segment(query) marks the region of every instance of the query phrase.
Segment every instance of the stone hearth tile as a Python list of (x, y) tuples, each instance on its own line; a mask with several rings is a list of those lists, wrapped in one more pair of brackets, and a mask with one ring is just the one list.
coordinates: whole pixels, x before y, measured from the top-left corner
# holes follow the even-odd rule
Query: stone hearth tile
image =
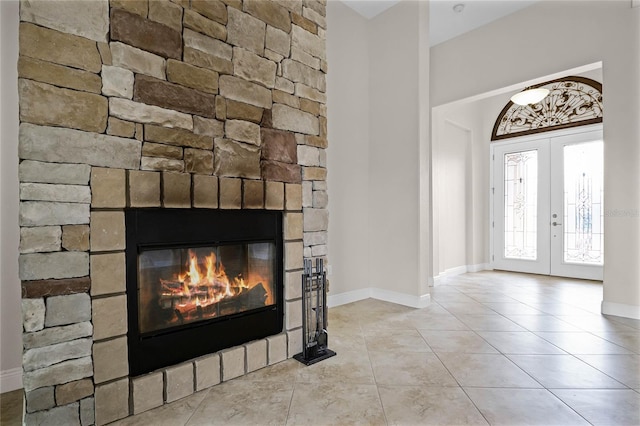
[(128, 375), (129, 371), (128, 361), (127, 340), (126, 336), (115, 339), (102, 342), (96, 342), (93, 346), (94, 374), (94, 380), (96, 384), (123, 377)]
[(213, 209), (218, 208), (218, 178), (215, 176), (193, 175), (193, 207), (200, 208), (211, 208)]
[(268, 364), (271, 365), (281, 362), (287, 359), (287, 338), (286, 334), (278, 334), (280, 335), (272, 336), (267, 338), (268, 360)]
[(240, 209), (242, 200), (242, 179), (226, 178), (219, 178), (220, 196), (220, 209)]
[(169, 403), (193, 394), (194, 390), (194, 371), (193, 362), (184, 364), (165, 369), (165, 401)]
[(285, 183), (285, 206), (286, 210), (291, 211), (298, 211), (302, 210), (302, 184), (297, 184)]
[[(351, 351), (343, 350), (335, 356), (299, 370), (296, 382), (301, 383), (331, 383), (335, 382), (355, 384), (375, 384), (376, 381), (369, 358), (369, 354), (365, 351)], [(429, 355), (427, 354), (416, 354), (419, 355)]]
[(125, 223), (124, 212), (118, 211), (96, 211), (91, 213), (91, 235), (90, 239), (92, 252), (103, 251), (107, 251), (124, 250), (126, 245), (125, 240)]
[(190, 426), (228, 425), (273, 424), (285, 425), (293, 390), (293, 383), (254, 382), (242, 380), (235, 380), (213, 387), (187, 423)]
[(306, 425), (313, 424), (338, 425), (353, 424), (382, 425), (386, 424), (384, 412), (377, 388), (375, 385), (345, 383), (339, 382), (317, 383), (296, 383), (286, 425)]
[(246, 365), (247, 373), (263, 368), (267, 365), (267, 341), (265, 339), (252, 342), (245, 345), (246, 351)]
[(178, 425), (186, 425), (192, 415), (205, 397), (210, 392), (210, 388), (204, 391), (199, 392), (177, 401), (149, 411), (123, 419), (114, 423), (113, 426), (138, 426), (161, 425), (171, 426)]
[(262, 209), (264, 206), (264, 182), (256, 180), (243, 180), (243, 208), (248, 209)]
[(302, 326), (302, 302), (301, 298), (296, 300), (286, 302), (286, 326), (287, 330), (295, 329)]
[(303, 213), (285, 213), (284, 218), (284, 240), (299, 240), (303, 238)]
[(126, 288), (125, 267), (125, 252), (102, 254), (91, 255), (90, 259), (91, 295), (94, 296), (124, 292)]
[(227, 381), (245, 374), (245, 348), (242, 346), (220, 352), (222, 360), (222, 380), (226, 382)]
[(269, 210), (283, 210), (284, 206), (284, 184), (281, 182), (276, 182), (266, 181), (265, 202), (265, 208)]
[(461, 388), (457, 387), (392, 386), (379, 386), (380, 395), (388, 424), (427, 425), (488, 425), (486, 421)]
[(221, 379), (221, 371), (220, 358), (219, 354), (216, 353), (194, 360), (195, 370), (195, 376), (196, 391), (200, 391), (220, 383)]
[(99, 426), (121, 419), (129, 415), (129, 379), (125, 378), (108, 384), (96, 386), (95, 393), (95, 417), (96, 425)]
[(191, 205), (191, 175), (187, 173), (168, 173), (162, 173), (163, 203), (164, 207), (175, 208), (189, 208)]
[(511, 425), (518, 424), (541, 425), (589, 425), (585, 420), (547, 390), (543, 389), (468, 388), (464, 390), (489, 423), (493, 425)]
[(456, 381), (434, 353), (414, 352), (402, 352), (394, 351), (386, 352), (368, 351), (375, 376), (376, 383), (386, 385), (405, 385), (428, 386), (457, 386)]
[(129, 171), (129, 205), (132, 207), (160, 207), (160, 173), (149, 171)]
[(288, 272), (289, 270), (302, 269), (303, 267), (303, 244), (301, 240), (296, 242), (285, 242), (285, 268)]
[(94, 328), (94, 339), (99, 340), (122, 335), (127, 334), (127, 300), (126, 295), (119, 295), (119, 296), (96, 299), (92, 300), (92, 320)]
[(91, 187), (92, 199), (91, 203), (93, 208), (124, 208), (126, 204), (126, 178), (124, 169), (114, 169), (93, 167), (91, 170)]

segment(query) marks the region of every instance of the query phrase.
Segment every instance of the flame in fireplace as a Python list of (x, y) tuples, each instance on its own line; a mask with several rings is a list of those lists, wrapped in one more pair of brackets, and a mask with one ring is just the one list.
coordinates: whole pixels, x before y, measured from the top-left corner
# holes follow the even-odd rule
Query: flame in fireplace
[(274, 303), (268, 280), (261, 276), (254, 273), (246, 279), (241, 274), (233, 278), (229, 278), (222, 263), (218, 261), (214, 252), (199, 258), (195, 250), (189, 250), (188, 260), (183, 272), (177, 274), (171, 279), (160, 279), (161, 287), (161, 305), (174, 309), (180, 321), (186, 316), (192, 317), (196, 315), (211, 317), (217, 316), (215, 309), (225, 300), (232, 301), (241, 296), (248, 295), (253, 290), (251, 297), (265, 298), (262, 306)]

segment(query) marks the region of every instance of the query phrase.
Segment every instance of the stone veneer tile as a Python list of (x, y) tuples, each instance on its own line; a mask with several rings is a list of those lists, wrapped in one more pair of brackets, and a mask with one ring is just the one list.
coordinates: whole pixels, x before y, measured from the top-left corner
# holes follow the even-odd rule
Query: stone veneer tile
[(24, 424), (33, 425), (51, 424), (54, 425), (64, 425), (77, 424), (78, 420), (78, 414), (79, 404), (75, 403), (64, 406), (55, 407), (47, 411), (41, 411), (33, 413), (26, 413), (24, 420)]
[(220, 352), (222, 360), (222, 380), (227, 381), (245, 374), (245, 346), (241, 346), (222, 351)]
[(126, 247), (125, 238), (125, 223), (124, 212), (120, 211), (95, 211), (91, 213), (91, 234), (90, 243), (92, 252), (122, 250)]
[(211, 118), (215, 118), (215, 95), (201, 92), (193, 89), (140, 74), (135, 77), (134, 94), (134, 101), (156, 106), (171, 110), (179, 111), (183, 113), (192, 114)]
[(93, 339), (98, 340), (105, 339), (126, 334), (127, 332), (127, 299), (126, 295), (121, 295), (117, 296), (95, 299), (92, 302), (92, 320), (94, 328), (94, 332)]
[(288, 270), (299, 269), (303, 268), (303, 245), (302, 240), (298, 242), (285, 242), (285, 269)]
[(179, 5), (167, 0), (160, 1), (150, 1), (149, 3), (148, 18), (154, 21), (165, 25), (179, 32), (182, 30), (182, 24), (183, 8)]
[(272, 182), (268, 181), (264, 184), (266, 185), (265, 196), (265, 208), (269, 210), (284, 210), (284, 184), (281, 182)]
[(27, 21), (63, 32), (72, 34), (100, 42), (106, 42), (109, 28), (108, 12), (109, 8), (108, 2), (104, 1), (100, 1), (89, 3), (80, 8), (75, 4), (71, 2), (48, 2), (25, 2), (20, 5), (20, 20)]
[(145, 171), (129, 171), (129, 205), (132, 207), (160, 207), (160, 173)]
[(301, 165), (293, 164), (270, 160), (263, 160), (261, 163), (261, 169), (262, 175), (265, 180), (293, 183), (301, 183)]
[(94, 387), (92, 379), (83, 379), (81, 380), (75, 381), (56, 386), (55, 392), (57, 405), (64, 405), (72, 403), (94, 394)]
[(216, 147), (214, 151), (214, 168), (213, 172), (218, 176), (233, 177), (241, 177), (253, 179), (260, 179), (260, 149), (256, 146), (246, 144), (227, 139), (217, 138), (215, 142)]
[(32, 253), (45, 252), (60, 251), (62, 240), (62, 228), (59, 226), (45, 226), (41, 227), (24, 227), (20, 229), (20, 244), (19, 249), (20, 253)]
[[(197, 132), (194, 133), (183, 129), (175, 129), (152, 125), (145, 125), (145, 140), (165, 144), (183, 147), (187, 147), (210, 150), (213, 149), (213, 138), (209, 135), (202, 135)], [(196, 117), (194, 123), (201, 124), (201, 120), (208, 120)]]
[(93, 366), (91, 357), (85, 357), (83, 358), (66, 361), (44, 368), (29, 372), (23, 373), (23, 386), (26, 392), (42, 387), (60, 384), (89, 377), (93, 374)]
[(188, 363), (168, 368), (164, 371), (165, 379), (165, 402), (169, 403), (190, 395), (194, 392), (194, 368), (192, 363)]
[[(86, 322), (73, 324), (59, 327), (52, 327), (36, 332), (23, 334), (23, 347), (26, 349), (49, 346), (55, 344), (91, 336), (93, 331), (91, 322), (87, 321)], [(30, 299), (23, 299), (23, 301), (28, 300), (32, 300)]]
[(291, 301), (287, 301), (285, 305), (286, 313), (286, 329), (291, 330), (302, 326), (302, 299), (299, 299)]
[(273, 365), (287, 359), (287, 334), (280, 334), (275, 336), (271, 336), (267, 338), (268, 350), (268, 364)]
[(287, 272), (285, 274), (285, 284), (284, 282), (285, 290), (285, 300), (290, 300), (297, 299), (302, 297), (302, 270)]
[(163, 405), (164, 400), (163, 395), (163, 372), (156, 372), (150, 374), (134, 378), (131, 381), (133, 409), (133, 415), (138, 414), (153, 408)]
[(220, 355), (216, 353), (194, 360), (195, 372), (195, 379), (196, 391), (200, 391), (220, 383), (221, 379), (221, 374)]
[(140, 73), (161, 79), (165, 79), (165, 69), (166, 63), (165, 59), (160, 56), (154, 54), (120, 42), (112, 42), (109, 44), (113, 65), (124, 68), (136, 73)]
[(226, 5), (222, 1), (216, 0), (191, 0), (191, 6), (194, 10), (210, 19), (211, 19), (221, 24), (227, 24), (228, 18), (227, 10)]
[(25, 372), (28, 372), (41, 369), (64, 361), (86, 357), (91, 355), (91, 350), (93, 341), (90, 337), (63, 342), (48, 346), (29, 349), (24, 351), (23, 356), (23, 368)]
[(118, 119), (114, 117), (109, 117), (108, 122), (107, 130), (107, 134), (121, 137), (130, 138), (134, 136), (136, 127), (135, 123)]
[(66, 225), (62, 227), (62, 247), (68, 251), (88, 251), (90, 247), (89, 239), (90, 229), (89, 225)]
[(91, 284), (89, 277), (82, 277), (78, 278), (74, 278), (51, 280), (22, 281), (22, 298), (26, 299), (64, 295), (79, 293), (85, 293), (89, 291)]
[(29, 23), (20, 23), (19, 36), (19, 47), (21, 55), (44, 60), (50, 62), (82, 69), (96, 73), (100, 71), (102, 65), (100, 55), (95, 42), (81, 37), (45, 28)]
[(257, 340), (244, 345), (246, 352), (246, 373), (252, 372), (264, 367), (267, 366), (267, 341), (263, 339), (264, 340)]
[(46, 310), (45, 303), (43, 298), (34, 298), (24, 299), (21, 300), (22, 310), (22, 315), (23, 327), (26, 332), (36, 332), (44, 328)]
[(289, 211), (297, 211), (302, 210), (302, 185), (298, 184), (285, 183), (285, 209)]
[(297, 145), (294, 134), (290, 132), (280, 130), (268, 129), (261, 129), (262, 149), (261, 158), (267, 160), (271, 160), (288, 163), (297, 164)]
[(191, 175), (187, 173), (162, 173), (163, 201), (163, 206), (171, 208), (189, 208), (191, 205)]
[(295, 355), (302, 352), (302, 328), (298, 329), (287, 331), (288, 354), (288, 358), (292, 358)]
[(91, 191), (92, 197), (91, 204), (93, 208), (124, 208), (126, 205), (126, 177), (124, 169), (103, 168), (93, 167), (91, 170)]
[(38, 411), (47, 410), (54, 407), (56, 403), (54, 395), (54, 386), (49, 386), (36, 389), (32, 391), (25, 393), (26, 405), (26, 412), (30, 413)]
[(242, 200), (242, 179), (226, 178), (219, 178), (220, 196), (220, 208), (225, 209), (240, 209)]
[(184, 155), (185, 171), (197, 174), (211, 175), (213, 173), (214, 163), (214, 159), (213, 152), (206, 150), (201, 150), (188, 148), (184, 148)]
[(38, 161), (24, 160), (19, 164), (19, 178), (20, 182), (33, 182), (84, 185), (88, 184), (90, 178), (91, 166), (84, 164), (74, 164), (52, 163)]
[(264, 182), (257, 180), (243, 180), (243, 208), (248, 209), (262, 209), (264, 206)]
[(145, 19), (135, 14), (120, 9), (112, 8), (110, 16), (110, 35), (112, 40), (119, 41), (156, 54), (164, 57), (180, 59), (182, 55), (182, 38), (180, 32), (165, 25)]
[(260, 55), (262, 55), (264, 51), (266, 28), (265, 22), (250, 15), (239, 11), (230, 7), (228, 10), (228, 19), (227, 28), (228, 34), (227, 39), (227, 43), (244, 48)]
[(50, 253), (39, 253), (21, 254), (18, 259), (19, 273), (20, 280), (29, 280), (60, 279), (82, 277), (87, 275), (89, 268), (89, 260), (88, 253), (82, 252), (54, 252)]
[(97, 426), (104, 425), (123, 418), (129, 416), (129, 379), (125, 378), (114, 382), (103, 385), (97, 385), (95, 391), (95, 421)]
[(90, 260), (91, 294), (93, 296), (124, 292), (126, 288), (125, 265), (125, 252), (118, 253), (98, 254), (91, 255)]
[(129, 372), (127, 342), (127, 338), (124, 336), (115, 339), (94, 343), (93, 348), (94, 376), (94, 382), (97, 384), (122, 377), (127, 376)]
[(82, 426), (90, 426), (95, 424), (95, 400), (94, 396), (89, 398), (85, 398), (80, 401), (80, 422)]
[(285, 213), (284, 218), (284, 240), (297, 240), (303, 238), (303, 213)]
[(67, 88), (99, 94), (101, 93), (102, 82), (100, 77), (92, 73), (67, 67), (36, 59), (20, 56), (18, 62), (18, 73), (19, 77)]
[(193, 207), (198, 208), (218, 208), (218, 178), (215, 176), (193, 175)]

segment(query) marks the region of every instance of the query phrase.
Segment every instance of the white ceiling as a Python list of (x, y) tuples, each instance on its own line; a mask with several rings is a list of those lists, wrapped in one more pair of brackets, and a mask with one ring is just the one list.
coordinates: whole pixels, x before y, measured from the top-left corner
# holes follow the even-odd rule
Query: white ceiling
[[(429, 26), (431, 46), (438, 44), (479, 27), (531, 5), (540, 0), (430, 0), (430, 21)], [(396, 0), (343, 0), (343, 3), (368, 19), (372, 18), (398, 3)], [(457, 13), (453, 9), (456, 4), (464, 4), (463, 12)]]

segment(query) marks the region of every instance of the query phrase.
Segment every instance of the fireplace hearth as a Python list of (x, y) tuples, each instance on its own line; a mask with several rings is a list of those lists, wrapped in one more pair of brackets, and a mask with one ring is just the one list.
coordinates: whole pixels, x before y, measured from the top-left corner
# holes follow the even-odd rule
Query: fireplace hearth
[(132, 377), (203, 355), (280, 333), (283, 326), (283, 268), (282, 215), (279, 211), (256, 210), (231, 211), (200, 209), (130, 209), (125, 212), (127, 236), (126, 264), (127, 288), (129, 369)]

